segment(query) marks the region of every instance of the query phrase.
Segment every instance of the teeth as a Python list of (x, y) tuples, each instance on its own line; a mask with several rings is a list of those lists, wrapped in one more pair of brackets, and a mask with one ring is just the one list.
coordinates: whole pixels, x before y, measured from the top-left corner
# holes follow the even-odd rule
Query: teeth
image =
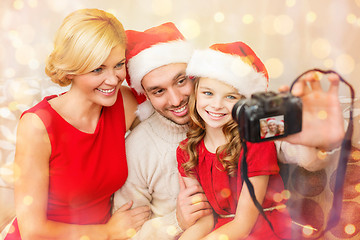
[(177, 113), (181, 112), (185, 110), (186, 106), (183, 107), (178, 109), (174, 109), (173, 111)]
[(101, 92), (105, 93), (109, 93), (113, 92), (115, 88), (106, 90), (97, 88), (97, 90), (99, 90)]
[(218, 114), (210, 112), (207, 113), (210, 115), (216, 117), (220, 117), (226, 115), (224, 114)]

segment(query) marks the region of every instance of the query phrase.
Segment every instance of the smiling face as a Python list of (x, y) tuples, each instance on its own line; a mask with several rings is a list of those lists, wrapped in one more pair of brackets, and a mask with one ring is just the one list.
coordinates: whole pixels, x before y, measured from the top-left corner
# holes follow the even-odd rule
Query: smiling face
[(204, 120), (207, 131), (210, 128), (221, 128), (228, 122), (232, 119), (232, 109), (236, 102), (242, 97), (234, 87), (212, 78), (200, 78), (196, 94), (196, 109), (200, 117)]
[(189, 97), (193, 89), (193, 81), (185, 75), (186, 67), (186, 63), (175, 63), (163, 66), (162, 66), (153, 70), (144, 76), (141, 82), (143, 88), (147, 97), (156, 111), (173, 122), (181, 125), (188, 124), (189, 120), (188, 109), (188, 103)]
[(120, 86), (124, 80), (126, 76), (125, 59), (125, 50), (123, 46), (119, 45), (112, 49), (107, 59), (97, 68), (88, 73), (77, 75), (68, 75), (68, 78), (72, 80), (71, 91), (75, 91), (81, 94), (87, 100), (98, 105), (105, 106), (110, 106), (115, 103)]

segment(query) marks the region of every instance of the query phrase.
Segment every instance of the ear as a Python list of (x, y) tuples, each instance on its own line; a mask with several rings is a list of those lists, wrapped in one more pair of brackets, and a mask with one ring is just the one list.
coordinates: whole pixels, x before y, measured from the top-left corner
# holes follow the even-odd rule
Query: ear
[(66, 77), (67, 79), (72, 80), (74, 77), (74, 75), (72, 74), (67, 74)]

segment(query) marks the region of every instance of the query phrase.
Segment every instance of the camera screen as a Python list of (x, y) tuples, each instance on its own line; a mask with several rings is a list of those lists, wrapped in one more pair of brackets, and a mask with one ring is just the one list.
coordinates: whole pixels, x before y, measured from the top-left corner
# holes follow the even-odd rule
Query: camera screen
[(284, 115), (280, 115), (278, 116), (274, 116), (260, 119), (259, 121), (260, 127), (260, 137), (261, 139), (284, 135)]

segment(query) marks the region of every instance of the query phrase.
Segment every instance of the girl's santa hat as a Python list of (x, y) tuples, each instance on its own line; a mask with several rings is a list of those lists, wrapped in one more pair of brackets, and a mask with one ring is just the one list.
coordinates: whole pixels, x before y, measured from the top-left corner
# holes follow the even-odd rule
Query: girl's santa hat
[(184, 37), (173, 23), (170, 22), (142, 31), (126, 30), (127, 39), (126, 62), (128, 74), (126, 80), (128, 84), (132, 89), (139, 104), (137, 114), (140, 120), (143, 120), (147, 118), (152, 114), (154, 110), (150, 102), (146, 98), (141, 83), (142, 79), (146, 74), (159, 67), (173, 63), (188, 63), (189, 60), (193, 52), (193, 47), (190, 43), (186, 41)]
[(187, 71), (187, 75), (198, 77), (205, 77), (214, 78), (235, 87), (239, 92), (241, 94), (248, 98), (250, 97), (252, 93), (263, 91), (267, 90), (269, 80), (267, 71), (264, 65), (249, 46), (242, 42), (232, 42), (234, 43), (218, 44), (211, 45), (209, 49), (203, 50), (196, 50), (193, 55), (188, 64)]

